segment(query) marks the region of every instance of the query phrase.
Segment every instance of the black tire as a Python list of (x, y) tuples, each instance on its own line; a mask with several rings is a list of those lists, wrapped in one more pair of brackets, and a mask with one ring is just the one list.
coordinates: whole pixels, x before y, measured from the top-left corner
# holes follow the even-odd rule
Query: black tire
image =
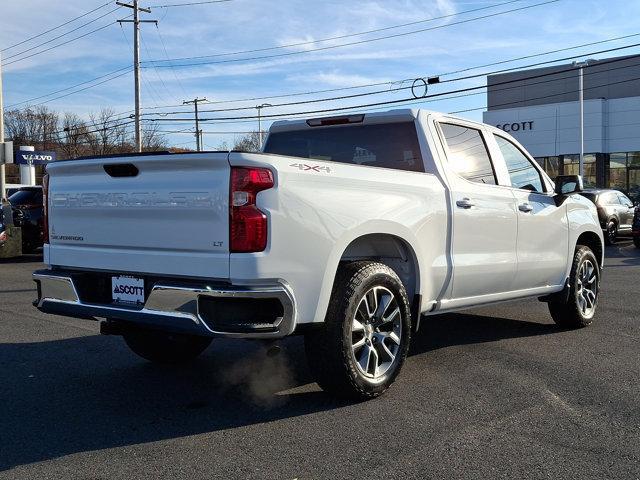
[(134, 330), (123, 333), (123, 338), (130, 349), (139, 356), (154, 363), (169, 364), (174, 364), (187, 362), (193, 360), (199, 355), (210, 345), (212, 338), (207, 337), (173, 333), (154, 330), (139, 329), (141, 330)]
[[(591, 324), (596, 310), (600, 284), (600, 270), (598, 261), (590, 248), (586, 246), (578, 245), (575, 251), (569, 282), (569, 294), (562, 300), (550, 301), (548, 305), (552, 317), (556, 324), (565, 328), (582, 328)], [(582, 272), (588, 271), (589, 264), (593, 269), (593, 273), (584, 276)], [(586, 291), (593, 288), (593, 297)], [(584, 306), (590, 307), (588, 296), (593, 307), (585, 309)], [(592, 279), (592, 275), (595, 279), (591, 281), (584, 281)]]
[(612, 219), (607, 224), (607, 228), (604, 236), (606, 246), (610, 246), (616, 243), (618, 232), (618, 225), (616, 221)]
[(640, 236), (634, 236), (633, 238), (633, 242), (636, 248), (640, 249)]
[[(405, 288), (395, 272), (384, 264), (368, 261), (344, 263), (339, 267), (323, 327), (305, 334), (305, 348), (310, 369), (315, 379), (322, 389), (337, 396), (362, 400), (379, 396), (394, 382), (401, 369), (408, 351), (411, 337), (411, 314)], [(369, 303), (382, 306), (373, 309), (376, 315), (367, 315)], [(358, 347), (354, 343), (367, 342)], [(356, 358), (357, 354), (360, 358), (360, 364)], [(372, 358), (375, 363), (370, 366)]]

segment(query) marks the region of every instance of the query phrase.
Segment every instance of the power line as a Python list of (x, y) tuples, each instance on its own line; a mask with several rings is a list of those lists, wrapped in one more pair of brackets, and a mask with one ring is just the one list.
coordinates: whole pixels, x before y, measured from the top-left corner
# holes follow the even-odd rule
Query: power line
[(90, 21), (79, 26), (68, 32), (63, 33), (53, 38), (28, 48), (22, 51), (6, 57), (3, 59), (8, 60), (20, 56), (25, 53), (27, 53), (47, 44), (51, 43), (63, 37), (81, 29), (119, 10), (122, 7), (116, 7), (116, 8)]
[(172, 4), (164, 5), (157, 5), (151, 6), (148, 8), (168, 8), (175, 7), (194, 6), (207, 4), (222, 3), (228, 2), (233, 0), (206, 0), (208, 1), (203, 1), (187, 3)]
[[(341, 96), (282, 103), (271, 105), (271, 107), (282, 107), (316, 103), (322, 103), (331, 101), (342, 100), (399, 91), (408, 90), (414, 88), (411, 86), (402, 86), (394, 89), (387, 89)], [(540, 65), (573, 59), (574, 57), (566, 57), (533, 64), (494, 71), (454, 78), (446, 80), (441, 80), (440, 83), (456, 82), (520, 69), (528, 67), (540, 66)], [(237, 107), (218, 109), (202, 110), (203, 113), (215, 113), (233, 111), (250, 110), (256, 107), (252, 106)], [(595, 55), (612, 51), (640, 46), (640, 42), (629, 46), (619, 47), (589, 53), (585, 55)], [(190, 113), (185, 111), (175, 111), (173, 112), (151, 113), (146, 113), (141, 115), (176, 115)], [(600, 65), (612, 62), (610, 61), (600, 61)], [(619, 61), (622, 59), (615, 59), (611, 61)], [(572, 72), (572, 69), (567, 70)]]
[(50, 29), (40, 33), (7, 47), (1, 50), (8, 50), (28, 42), (32, 40), (40, 37), (65, 26), (79, 19), (89, 15), (111, 4), (111, 1), (110, 1), (97, 7), (96, 8), (78, 16), (59, 25)]
[[(455, 16), (493, 8), (513, 3), (519, 2), (524, 0), (511, 0), (506, 2), (454, 13), (406, 23), (385, 27), (354, 33), (324, 38), (312, 41), (306, 41), (277, 46), (226, 53), (200, 56), (184, 57), (173, 59), (175, 61), (182, 61), (221, 57), (263, 52), (309, 45), (352, 37), (400, 28), (423, 23), (431, 22), (437, 20), (449, 18)], [(156, 62), (163, 62), (166, 60), (153, 60)]]
[[(371, 87), (386, 85), (402, 84), (415, 79), (415, 77), (407, 79), (363, 84), (352, 86), (282, 94), (275, 95), (243, 98), (206, 102), (211, 105), (275, 99), (309, 95), (321, 93), (327, 93), (352, 90)], [(592, 42), (534, 54), (486, 64), (466, 68), (436, 75), (441, 77), (501, 64), (510, 63), (521, 60), (543, 56), (564, 51), (572, 50), (605, 43), (626, 39), (633, 37), (640, 36), (640, 32), (628, 35)], [(149, 107), (143, 107), (146, 109), (156, 109), (180, 107), (180, 104), (168, 105)], [(553, 63), (560, 60), (552, 60), (544, 63)], [(520, 66), (518, 69), (524, 68)]]
[(40, 54), (45, 53), (54, 49), (68, 44), (102, 30), (106, 29), (114, 24), (114, 21), (108, 24), (79, 36), (73, 38), (64, 42), (55, 45), (48, 48), (17, 59), (13, 60), (9, 62), (3, 63), (3, 66), (12, 65), (10, 64), (16, 63)]
[[(156, 76), (167, 94), (167, 98), (172, 99), (172, 95), (162, 77), (159, 70), (158, 69), (154, 67), (154, 69)], [(140, 39), (143, 46), (148, 56), (151, 57), (151, 55), (148, 47), (146, 41), (145, 43), (144, 37), (141, 32), (140, 37)]]
[(188, 96), (184, 87), (182, 83), (179, 78), (175, 69), (171, 63), (163, 37), (159, 28), (158, 24), (156, 24), (156, 31), (161, 43), (165, 57), (169, 62), (170, 67), (171, 65), (171, 70), (175, 79), (183, 93), (186, 98)]
[[(133, 68), (131, 66), (127, 66), (92, 79), (52, 92), (20, 102), (15, 103), (4, 108), (7, 109), (12, 108), (24, 104), (28, 104), (34, 101), (54, 95), (81, 86), (112, 75), (116, 73), (121, 72), (125, 70), (130, 70)], [(33, 106), (40, 105), (37, 104)]]
[[(297, 92), (277, 95), (263, 96), (207, 102), (212, 105), (217, 104), (238, 103), (248, 101), (254, 101), (303, 96), (321, 93), (328, 93), (342, 91), (356, 90), (362, 88), (398, 84), (413, 80), (413, 78), (401, 80), (363, 84), (347, 87), (343, 87), (302, 92)], [(640, 35), (640, 33), (635, 33), (629, 35), (621, 36), (548, 51), (490, 63), (439, 74), (440, 78), (441, 77), (487, 67), (548, 55), (554, 53), (576, 49), (635, 37)], [(53, 95), (99, 79), (117, 72), (124, 69), (121, 69), (82, 83), (17, 103), (9, 106), (8, 108), (23, 104), (27, 104), (33, 101)], [(180, 104), (174, 105), (165, 105), (147, 106), (142, 108), (150, 110), (183, 106)], [(159, 29), (157, 29), (158, 34), (162, 43), (167, 61), (170, 61), (165, 44)], [(186, 92), (176, 73), (175, 69), (171, 68), (186, 97)], [(601, 51), (604, 53), (629, 47), (621, 47), (621, 48)], [(548, 62), (541, 62), (539, 65), (556, 62), (562, 60), (553, 60)], [(129, 40), (124, 36), (126, 43), (130, 47)], [(132, 112), (128, 111), (120, 113), (120, 115)], [(79, 92), (86, 90), (86, 88), (78, 91)], [(373, 95), (379, 92), (372, 92)], [(524, 67), (515, 67), (519, 69)]]
[[(377, 41), (400, 37), (449, 27), (498, 16), (558, 2), (562, 0), (548, 0), (534, 4), (472, 18), (449, 23), (432, 27), (389, 35), (335, 45), (331, 45), (299, 51), (243, 58), (180, 64), (174, 64), (173, 67), (187, 67), (205, 65), (239, 62), (277, 58), (333, 49), (349, 46), (364, 44)], [(169, 59), (172, 61), (182, 61), (190, 58), (188, 57), (182, 58)], [(145, 63), (160, 63), (164, 61), (153, 60)], [(158, 65), (159, 68), (167, 68), (167, 65)], [(241, 54), (238, 52), (223, 55), (234, 55)]]
[[(597, 85), (583, 88), (583, 90), (590, 90), (598, 88), (606, 87), (640, 80), (640, 76), (624, 80)], [(555, 97), (577, 92), (579, 90), (570, 90), (564, 92), (529, 98), (526, 100), (538, 100)], [(483, 110), (487, 108), (486, 106), (469, 109), (466, 109), (450, 112), (452, 114), (462, 113), (479, 110)], [(521, 101), (514, 101), (512, 102), (506, 102), (501, 104), (493, 105), (498, 107), (512, 105), (522, 103)]]
[[(457, 93), (463, 93), (488, 88), (485, 84), (480, 86), (468, 87), (455, 90), (427, 95), (419, 98), (410, 98), (390, 100), (386, 101), (367, 104), (344, 107), (339, 107), (300, 112), (262, 115), (262, 118), (281, 118), (291, 116), (298, 116), (311, 115), (362, 108), (405, 103), (410, 102), (421, 103), (429, 99)], [(492, 85), (492, 87), (520, 82), (527, 80), (552, 76), (575, 70), (575, 66), (560, 71), (550, 72), (499, 82)], [(243, 120), (257, 119), (257, 116), (244, 116), (242, 117), (217, 117), (200, 119), (200, 121)], [(588, 65), (585, 69), (629, 59), (630, 57), (619, 59), (614, 59), (607, 61), (602, 61), (596, 64)], [(193, 121), (193, 119), (187, 118), (177, 118), (173, 119), (146, 119), (150, 121), (161, 122), (169, 121), (173, 122), (186, 121)], [(635, 55), (632, 57), (640, 57), (640, 55)]]
[(100, 82), (94, 84), (67, 94), (61, 95), (56, 97), (39, 103), (31, 106), (36, 106), (46, 104), (56, 100), (70, 96), (106, 83), (121, 77), (130, 73), (133, 67), (128, 67), (127, 66), (128, 70), (124, 72)]

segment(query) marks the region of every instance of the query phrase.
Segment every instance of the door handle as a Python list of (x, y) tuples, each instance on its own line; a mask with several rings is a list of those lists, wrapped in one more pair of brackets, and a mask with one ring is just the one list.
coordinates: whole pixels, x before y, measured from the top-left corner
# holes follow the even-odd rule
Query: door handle
[(468, 198), (463, 198), (463, 199), (456, 201), (456, 205), (461, 208), (468, 209), (476, 205)]
[(521, 212), (528, 213), (532, 211), (533, 211), (533, 207), (528, 203), (523, 203), (518, 206), (518, 208)]

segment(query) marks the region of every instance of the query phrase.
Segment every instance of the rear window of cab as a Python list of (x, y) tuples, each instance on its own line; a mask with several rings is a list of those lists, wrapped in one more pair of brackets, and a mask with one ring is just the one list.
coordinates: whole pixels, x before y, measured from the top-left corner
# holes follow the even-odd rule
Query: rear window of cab
[(424, 172), (424, 167), (420, 151), (415, 124), (411, 122), (402, 122), (366, 125), (348, 125), (322, 128), (316, 127), (300, 130), (270, 133), (263, 152), (275, 154), (319, 160), (420, 172)]

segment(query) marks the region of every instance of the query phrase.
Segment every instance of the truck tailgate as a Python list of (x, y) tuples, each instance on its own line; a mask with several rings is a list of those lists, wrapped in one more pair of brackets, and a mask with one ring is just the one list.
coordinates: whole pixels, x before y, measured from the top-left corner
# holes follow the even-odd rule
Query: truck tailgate
[(50, 245), (45, 248), (46, 262), (52, 265), (104, 270), (128, 273), (144, 273), (226, 279), (229, 275), (229, 221), (228, 198), (230, 169), (226, 153), (206, 153), (208, 154), (150, 155), (57, 162), (49, 165), (49, 217)]

